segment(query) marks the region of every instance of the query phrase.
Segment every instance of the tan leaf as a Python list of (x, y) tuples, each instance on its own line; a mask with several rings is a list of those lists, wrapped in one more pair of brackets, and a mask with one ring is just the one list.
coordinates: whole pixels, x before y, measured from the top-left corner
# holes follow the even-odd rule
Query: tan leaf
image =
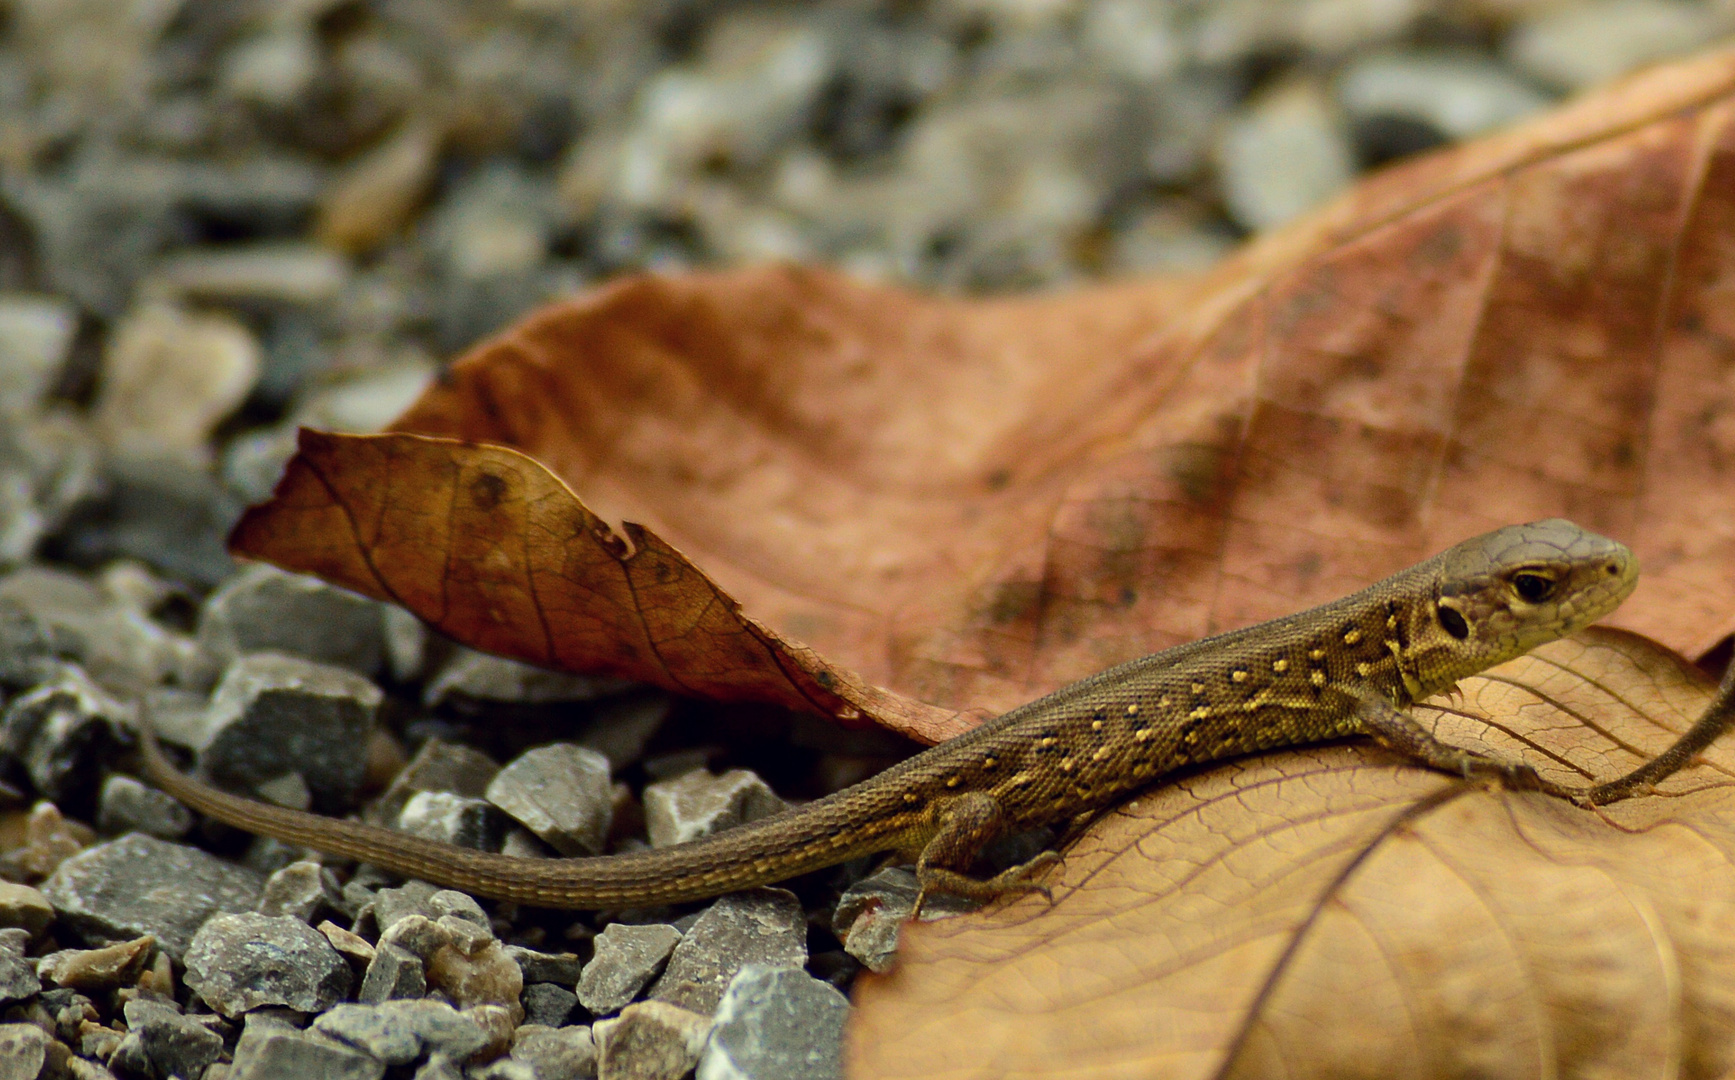
[[(399, 549), (424, 614), (471, 642), (542, 662), (632, 674), (703, 696), (752, 697), (851, 718), (853, 709), (929, 740), (959, 729), (956, 709), (1003, 710), (1123, 659), (1330, 600), (1473, 534), (1516, 521), (1561, 515), (1630, 543), (1646, 579), (1615, 620), (1695, 656), (1735, 626), (1735, 52), (1657, 69), (1509, 132), (1381, 173), (1326, 210), (1251, 245), (1203, 280), (1135, 282), (1026, 299), (942, 300), (793, 267), (625, 280), (539, 311), (466, 357), (398, 422), (398, 431), (516, 448), (547, 467), (591, 509), (552, 498), (516, 538), (490, 528), (489, 558), (511, 560), (578, 521), (642, 522), (620, 550), (644, 548), (697, 588), (660, 627), (646, 605), (620, 607), (621, 560), (575, 549), (556, 618), (519, 597), (458, 612), (442, 575), (464, 572), (457, 542)], [(362, 439), (320, 442), (320, 473), (342, 490), (391, 489), (394, 499), (349, 532), (290, 537), (278, 514), (307, 518), (315, 487), (296, 487), (251, 517), (236, 550), (378, 592), (360, 556), (331, 557), (330, 545), (376, 527), (432, 537), (461, 454), (416, 455)], [(685, 642), (678, 638), (707, 595), (729, 614)], [(598, 605), (571, 646), (547, 643), (591, 596)], [(370, 475), (381, 459), (426, 461), (430, 474)], [(833, 678), (834, 701), (806, 684)], [(531, 581), (522, 565), (497, 580)]]
[[(860, 986), (848, 1044), (854, 1078), (1316, 1076), (1320, 1077), (1725, 1075), (1735, 1059), (1735, 784), (1735, 747), (1722, 745), (1655, 795), (1592, 812), (1540, 794), (1496, 791), (1416, 768), (1363, 744), (1272, 753), (1192, 776), (1143, 795), (1095, 823), (1067, 853), (1050, 906), (1038, 895), (972, 916), (906, 928), (897, 970)], [(1421, 713), (1443, 737), (1521, 755), (1555, 780), (1577, 784), (1627, 769), (1669, 744), (1699, 713), (1713, 688), (1694, 667), (1636, 635), (1597, 628), (1477, 677)]]

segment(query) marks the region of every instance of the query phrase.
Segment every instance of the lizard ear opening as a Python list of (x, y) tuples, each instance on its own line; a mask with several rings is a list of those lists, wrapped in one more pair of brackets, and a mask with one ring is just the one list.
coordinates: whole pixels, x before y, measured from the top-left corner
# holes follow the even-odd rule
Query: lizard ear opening
[(1467, 639), (1470, 632), (1468, 624), (1463, 615), (1454, 608), (1444, 603), (1439, 603), (1436, 607), (1437, 618), (1442, 628), (1453, 638), (1461, 641)]

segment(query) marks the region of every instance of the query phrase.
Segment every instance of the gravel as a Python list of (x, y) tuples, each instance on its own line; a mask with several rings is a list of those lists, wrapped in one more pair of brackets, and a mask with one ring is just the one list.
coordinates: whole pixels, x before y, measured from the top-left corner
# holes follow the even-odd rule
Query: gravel
[[(1641, 64), (1704, 47), (1735, 32), (1735, 7), (1709, 0), (1560, 0), (1545, 5), (1404, 0), (1170, 0), (590, 4), (496, 0), (270, 4), (29, 0), (0, 20), (0, 796), (18, 820), (0, 850), (0, 992), (11, 1004), (0, 1034), (0, 1077), (193, 1074), (213, 1060), (227, 1080), (312, 1076), (525, 1077), (702, 1075), (830, 1075), (845, 1005), (824, 983), (890, 967), (914, 890), (908, 871), (852, 866), (702, 905), (574, 915), (491, 903), (211, 827), (131, 774), (132, 723), (141, 708), (201, 773), (271, 797), (478, 848), (539, 856), (639, 851), (751, 821), (889, 759), (887, 751), (818, 746), (775, 717), (743, 719), (607, 679), (542, 671), (456, 646), (400, 610), (305, 578), (231, 561), (222, 542), (245, 504), (268, 495), (302, 425), (364, 433), (387, 426), (459, 352), (537, 304), (618, 275), (779, 258), (824, 260), (867, 278), (967, 294), (1083, 283), (1114, 274), (1202, 270), (1249, 233), (1295, 219), (1383, 162), (1494, 130)], [(233, 1011), (274, 996), (313, 1016), (255, 1003), (241, 1034), (205, 1008)], [(927, 917), (967, 908), (935, 897)]]

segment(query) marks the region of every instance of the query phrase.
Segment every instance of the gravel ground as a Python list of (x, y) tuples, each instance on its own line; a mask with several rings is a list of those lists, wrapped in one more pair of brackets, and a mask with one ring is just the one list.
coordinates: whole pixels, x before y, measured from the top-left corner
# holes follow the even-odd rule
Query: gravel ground
[(1062, 285), (1113, 275), (1205, 267), (1243, 236), (1298, 215), (1383, 161), (1485, 132), (1648, 61), (1701, 48), (1735, 29), (1735, 5), (1656, 0), (854, 0), (793, 4), (676, 0), (0, 0), (0, 1077), (481, 1077), (834, 1076), (850, 979), (888, 964), (912, 893), (907, 873), (860, 865), (690, 908), (572, 915), (498, 906), (212, 827), (129, 775), (132, 737), (143, 709), (201, 773), (285, 804), (361, 816), (453, 842), (528, 854), (585, 854), (680, 842), (861, 779), (909, 748), (758, 710), (712, 710), (635, 687), (529, 670), (434, 639), (405, 614), (260, 566), (237, 572), (221, 542), (240, 507), (268, 493), (299, 424), (366, 432), (394, 418), (447, 358), (536, 304), (621, 272), (778, 259), (827, 260), (869, 278), (971, 293)]

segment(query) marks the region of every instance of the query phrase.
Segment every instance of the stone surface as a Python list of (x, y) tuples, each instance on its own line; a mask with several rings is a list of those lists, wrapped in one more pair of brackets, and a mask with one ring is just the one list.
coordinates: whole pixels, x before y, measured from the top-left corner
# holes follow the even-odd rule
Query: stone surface
[(116, 773), (104, 779), (99, 797), (97, 820), (99, 830), (111, 834), (132, 831), (142, 832), (166, 840), (176, 840), (186, 835), (194, 823), (191, 812), (171, 796), (128, 776)]
[(482, 1049), (490, 1038), (473, 1018), (445, 1003), (428, 999), (371, 1004), (341, 1004), (314, 1020), (313, 1029), (361, 1049), (391, 1066), (406, 1065), (434, 1052), (460, 1062)]
[(505, 826), (497, 809), (485, 799), (467, 797), (448, 792), (423, 791), (411, 796), (398, 815), (397, 828), (407, 833), (438, 842), (487, 851), (498, 851)]
[(0, 1006), (27, 1000), (40, 992), (42, 985), (34, 964), (23, 954), (22, 950), (0, 949)]
[(585, 966), (577, 986), (577, 996), (587, 1010), (599, 1016), (615, 1013), (633, 1000), (639, 992), (661, 973), (682, 937), (681, 932), (669, 924), (656, 923), (640, 925), (611, 923), (593, 940), (594, 956)]
[(227, 1080), (305, 1080), (310, 1077), (318, 1077), (322, 1080), (382, 1080), (386, 1066), (377, 1059), (339, 1043), (286, 1028), (267, 1032), (237, 1048)]
[(338, 253), (311, 243), (269, 243), (184, 249), (158, 262), (153, 273), (154, 283), (170, 291), (195, 299), (309, 304), (329, 301), (337, 297), (348, 283), (349, 265)]
[(438, 738), (428, 738), (393, 779), (386, 792), (367, 809), (367, 818), (376, 823), (395, 823), (405, 804), (418, 792), (447, 792), (470, 798), (482, 799), (489, 783), (501, 767), (484, 753), (462, 744), (447, 742)]
[(63, 664), (53, 677), (12, 700), (0, 715), (0, 749), (23, 764), (38, 794), (59, 804), (75, 793), (88, 792), (96, 788), (96, 774), (104, 757), (126, 737), (125, 728), (132, 722), (132, 706), (104, 692), (78, 667)]
[(468, 703), (504, 703), (522, 705), (540, 705), (589, 700), (614, 692), (628, 685), (619, 680), (551, 671), (518, 661), (459, 647), (436, 676), (427, 683), (423, 695), (423, 705), (433, 708), (446, 704), (462, 706)]
[(536, 1080), (576, 1080), (597, 1075), (597, 1053), (591, 1028), (583, 1026), (559, 1027), (527, 1022), (515, 1032), (511, 1058), (534, 1067)]
[(48, 1055), (51, 1038), (41, 1028), (29, 1023), (0, 1023), (0, 1080), (38, 1080)]
[[(901, 927), (913, 910), (918, 890), (914, 873), (906, 868), (893, 866), (881, 869), (851, 886), (842, 894), (834, 910), (832, 928), (847, 952), (871, 970), (883, 973), (890, 969), (894, 961)], [(922, 921), (944, 918), (975, 909), (980, 904), (968, 899), (941, 893), (930, 897), (923, 910)]]
[(499, 771), (486, 788), (486, 799), (561, 853), (570, 856), (602, 854), (613, 816), (610, 761), (598, 752), (568, 743), (557, 743), (526, 751)]
[(214, 915), (199, 931), (186, 952), (186, 982), (213, 1010), (230, 1017), (264, 1005), (283, 1005), (306, 1013), (323, 1010), (348, 995), (352, 977), (348, 966), (323, 935), (294, 917), (271, 917), (250, 913)]
[(1609, 80), (1643, 64), (1691, 51), (1729, 28), (1709, 6), (1672, 0), (1590, 0), (1586, 2), (1549, 7), (1512, 29), (1502, 49), (1515, 67), (1541, 82), (1563, 90), (1578, 90)]
[(317, 924), (316, 929), (323, 934), (338, 952), (351, 962), (353, 968), (363, 969), (373, 961), (377, 954), (374, 944), (357, 934), (338, 926), (328, 919)]
[(178, 1008), (157, 1000), (142, 998), (127, 1002), (123, 1009), (130, 1037), (137, 1036), (148, 1059), (161, 1076), (196, 1077), (218, 1058), (223, 1048), (222, 1037), (193, 1018), (182, 1015)]
[(48, 877), (62, 862), (81, 851), (95, 839), (94, 833), (80, 822), (65, 819), (53, 803), (39, 800), (26, 817), (24, 843), (0, 854), (0, 868), (7, 876), (33, 882)]
[(522, 1019), (523, 1009), (520, 999), (523, 989), (523, 977), (520, 968), (497, 941), (491, 940), (467, 954), (454, 944), (440, 946), (426, 959), (426, 973), (429, 987), (443, 992), (454, 1005), (461, 1009), (479, 1005), (497, 1005), (506, 1009), (515, 1023)]
[(551, 983), (538, 982), (527, 984), (521, 997), (526, 1023), (558, 1028), (566, 1024), (578, 1004), (577, 996), (571, 989)]
[(716, 776), (702, 769), (696, 769), (674, 779), (647, 785), (643, 794), (647, 829), (653, 847), (662, 847), (697, 839), (745, 822), (768, 816), (783, 809), (785, 805), (757, 775), (747, 770), (735, 769)]
[(1353, 154), (1344, 124), (1333, 103), (1312, 83), (1299, 82), (1282, 85), (1254, 100), (1224, 127), (1217, 149), (1223, 197), (1232, 219), (1248, 229), (1267, 229), (1288, 221), (1324, 202), (1347, 186), (1354, 172)]
[(786, 890), (760, 888), (723, 896), (702, 913), (675, 948), (661, 977), (652, 988), (651, 997), (709, 1015), (715, 1010), (723, 992), (738, 970), (750, 963), (772, 966), (801, 966), (806, 960), (806, 922), (799, 900)]
[(1424, 122), (1448, 140), (1467, 138), (1512, 122), (1547, 106), (1546, 97), (1499, 65), (1476, 53), (1433, 50), (1396, 53), (1376, 53), (1350, 61), (1337, 81), (1337, 97), (1346, 113), (1360, 123), (1392, 117)]
[(274, 653), (257, 653), (232, 662), (213, 693), (199, 731), (192, 733), (188, 743), (199, 752), (199, 774), (222, 786), (245, 790), (293, 772), (301, 775), (317, 809), (342, 809), (349, 804), (365, 776), (366, 758), (356, 749), (367, 744), (383, 694), (378, 687), (350, 670)]
[(32, 937), (38, 935), (51, 924), (55, 916), (53, 907), (48, 900), (39, 890), (20, 883), (0, 881), (0, 927), (24, 929)]
[(270, 875), (265, 884), (255, 910), (257, 914), (270, 917), (287, 916), (311, 923), (326, 912), (336, 910), (339, 900), (336, 879), (330, 870), (311, 859), (292, 863)]
[(419, 998), (427, 992), (427, 982), (423, 961), (419, 956), (407, 949), (391, 943), (382, 943), (375, 949), (375, 954), (368, 963), (357, 997), (361, 1003), (381, 1003), (391, 999)]
[(54, 985), (91, 993), (107, 991), (134, 985), (147, 968), (156, 950), (156, 940), (149, 935), (93, 950), (61, 950), (43, 957), (37, 968), (39, 974)]
[(133, 833), (65, 859), (41, 889), (56, 909), (62, 922), (93, 944), (106, 944), (151, 934), (172, 958), (180, 959), (205, 920), (214, 913), (249, 911), (256, 902), (263, 883), (259, 875), (196, 849)]
[(704, 1049), (711, 1025), (710, 1017), (665, 1002), (649, 1001), (631, 1004), (617, 1017), (598, 1021), (592, 1028), (598, 1052), (599, 1076), (615, 1080), (679, 1080), (696, 1066)]
[(203, 656), (214, 672), (223, 672), (237, 657), (260, 652), (276, 652), (346, 668), (368, 677), (379, 672), (384, 656), (384, 622), (380, 603), (306, 576), (287, 573), (265, 564), (248, 566), (208, 597), (201, 610), (197, 639)]
[(259, 345), (243, 324), (229, 317), (208, 313), (196, 314), (165, 304), (150, 304), (130, 313), (116, 325), (106, 350), (94, 414), (95, 427), (114, 451), (127, 456), (148, 458), (163, 456), (202, 463), (209, 458), (208, 438), (216, 423), (240, 405), (260, 372), (262, 357)]
[(714, 1015), (714, 1023), (695, 1080), (825, 1080), (843, 1077), (842, 1039), (849, 1008), (848, 1000), (831, 986), (798, 968), (746, 965), (733, 978)]
[(53, 296), (0, 292), (0, 417), (21, 417), (37, 408), (52, 388), (71, 347), (78, 324), (76, 308), (65, 301)]
[(519, 965), (526, 983), (552, 983), (570, 988), (576, 985), (582, 973), (584, 965), (575, 952), (547, 953), (514, 945), (506, 945), (506, 951)]

